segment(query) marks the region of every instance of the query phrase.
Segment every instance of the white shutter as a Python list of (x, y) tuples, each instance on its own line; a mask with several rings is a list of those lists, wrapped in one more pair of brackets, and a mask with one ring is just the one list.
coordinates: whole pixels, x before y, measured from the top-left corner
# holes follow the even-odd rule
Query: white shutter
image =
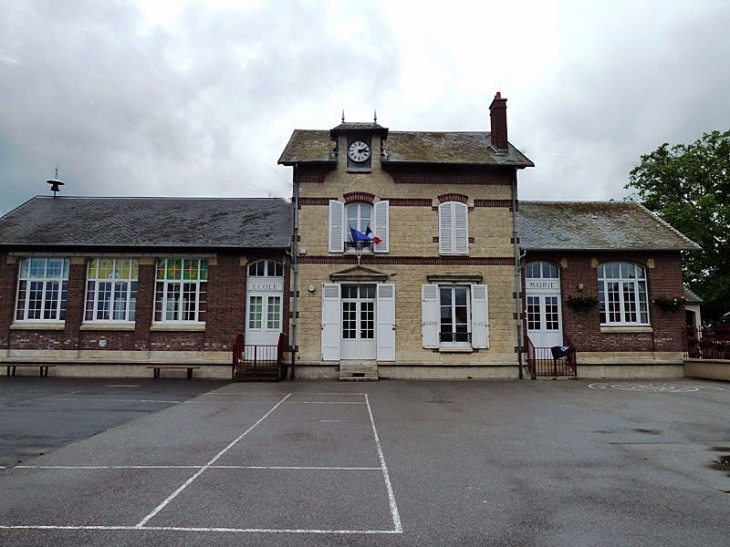
[(340, 328), (340, 284), (323, 284), (322, 289), (322, 326), (321, 339), (322, 361), (340, 361), (340, 341), (341, 337)]
[(471, 305), (472, 325), (472, 348), (489, 348), (489, 331), (488, 308), (488, 294), (486, 285), (472, 285)]
[(395, 285), (391, 284), (377, 284), (377, 305), (376, 309), (377, 317), (377, 351), (376, 355), (377, 361), (395, 361)]
[(461, 203), (453, 203), (454, 209), (453, 224), (454, 242), (453, 253), (464, 254), (468, 254), (469, 249), (468, 244), (468, 205)]
[(381, 201), (374, 204), (374, 217), (375, 221), (374, 230), (374, 235), (380, 238), (381, 242), (375, 245), (375, 252), (385, 253), (389, 252), (389, 202), (387, 201)]
[(340, 253), (344, 252), (344, 204), (335, 200), (329, 200), (329, 252), (336, 252)]
[(439, 348), (439, 292), (438, 285), (430, 284), (422, 285), (422, 344), (424, 348)]
[(451, 201), (439, 205), (438, 211), (439, 217), (439, 254), (448, 254), (453, 253), (453, 231), (452, 226), (453, 210)]

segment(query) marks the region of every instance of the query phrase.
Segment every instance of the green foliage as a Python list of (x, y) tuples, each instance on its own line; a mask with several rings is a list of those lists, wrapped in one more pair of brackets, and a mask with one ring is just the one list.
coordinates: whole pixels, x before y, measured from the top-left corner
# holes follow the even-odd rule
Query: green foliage
[(704, 134), (702, 138), (689, 145), (680, 144), (672, 146), (666, 143), (649, 154), (641, 156), (641, 163), (630, 172), (630, 181), (625, 188), (634, 190), (642, 204), (702, 247), (701, 251), (683, 253), (683, 261), (685, 280), (694, 291), (704, 299), (703, 317), (715, 320), (730, 309), (730, 130), (723, 133), (716, 131)]
[(677, 311), (686, 303), (686, 299), (684, 297), (670, 298), (664, 295), (661, 295), (656, 298), (653, 301), (657, 306), (665, 311)]

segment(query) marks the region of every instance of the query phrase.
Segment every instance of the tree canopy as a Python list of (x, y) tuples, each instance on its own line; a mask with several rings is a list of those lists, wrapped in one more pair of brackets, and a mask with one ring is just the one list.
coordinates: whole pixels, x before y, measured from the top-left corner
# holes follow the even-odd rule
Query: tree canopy
[(687, 252), (683, 258), (685, 280), (693, 291), (704, 299), (703, 318), (717, 319), (730, 310), (730, 129), (723, 133), (716, 131), (704, 134), (701, 139), (689, 145), (679, 144), (671, 146), (666, 142), (651, 153), (641, 156), (641, 163), (630, 172), (630, 182), (624, 188), (633, 190), (643, 205), (702, 247), (701, 251)]

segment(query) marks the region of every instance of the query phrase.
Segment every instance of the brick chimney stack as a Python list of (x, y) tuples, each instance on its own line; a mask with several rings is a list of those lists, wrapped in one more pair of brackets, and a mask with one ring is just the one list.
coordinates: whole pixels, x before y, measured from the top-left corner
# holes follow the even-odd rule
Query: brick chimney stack
[(497, 92), (490, 106), (491, 130), (491, 141), (492, 147), (499, 151), (507, 152), (508, 148), (507, 114), (506, 116), (507, 104), (507, 99), (501, 97), (501, 93)]

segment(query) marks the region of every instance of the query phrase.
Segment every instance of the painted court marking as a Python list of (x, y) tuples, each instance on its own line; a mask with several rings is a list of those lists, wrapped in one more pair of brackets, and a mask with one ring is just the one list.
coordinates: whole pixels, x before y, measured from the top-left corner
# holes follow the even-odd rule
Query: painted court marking
[[(368, 535), (401, 534), (403, 529), (392, 485), (368, 396), (364, 393), (297, 393), (296, 395), (329, 395), (364, 396), (365, 402), (342, 401), (338, 402), (304, 401), (287, 401), (294, 394), (288, 393), (255, 423), (217, 454), (206, 465), (148, 465), (50, 466), (18, 465), (15, 469), (95, 470), (114, 469), (193, 469), (198, 470), (137, 524), (133, 526), (77, 525), (0, 525), (0, 530), (54, 530), (141, 531), (162, 531), (185, 532), (297, 534), (330, 535), (348, 535), (361, 534)], [(346, 529), (252, 528), (147, 526), (148, 522), (158, 514), (208, 469), (290, 470), (357, 471), (380, 471), (385, 484), (389, 507), (394, 529), (376, 530), (368, 529), (356, 530)], [(380, 466), (376, 467), (319, 466), (249, 466), (215, 465), (217, 461), (277, 409), (284, 404), (357, 404), (366, 406)], [(322, 420), (335, 422), (341, 420)]]
[(614, 390), (640, 392), (663, 393), (687, 393), (703, 391), (724, 391), (724, 389), (716, 386), (703, 386), (682, 384), (666, 383), (660, 384), (651, 382), (647, 383), (627, 382), (620, 382), (616, 383), (592, 383), (588, 387), (595, 390)]

